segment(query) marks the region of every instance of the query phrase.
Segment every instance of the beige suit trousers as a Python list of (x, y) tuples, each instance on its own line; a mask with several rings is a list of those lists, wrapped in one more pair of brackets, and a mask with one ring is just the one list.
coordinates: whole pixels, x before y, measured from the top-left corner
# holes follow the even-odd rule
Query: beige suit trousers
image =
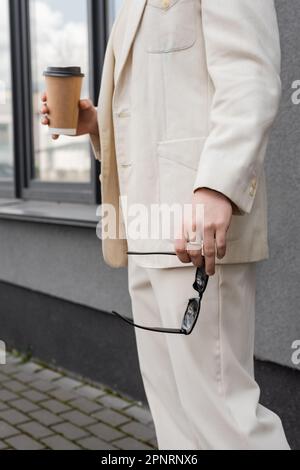
[[(260, 390), (254, 378), (253, 361), (255, 319), (255, 263), (216, 266), (216, 274), (210, 278), (202, 303), (199, 319), (191, 335), (187, 336), (152, 332), (135, 329), (140, 367), (146, 394), (154, 421), (159, 449), (176, 450), (290, 450), (278, 415), (259, 404)], [(180, 327), (188, 299), (196, 294), (192, 286), (196, 269), (190, 266), (183, 268), (146, 268), (139, 266), (129, 257), (129, 291), (131, 296), (134, 321), (143, 325), (176, 328)]]

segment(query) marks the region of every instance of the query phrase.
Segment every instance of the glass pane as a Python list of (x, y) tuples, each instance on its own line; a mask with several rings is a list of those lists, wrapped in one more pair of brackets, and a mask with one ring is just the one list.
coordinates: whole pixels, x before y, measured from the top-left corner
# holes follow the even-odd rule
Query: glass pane
[(125, 0), (108, 0), (109, 12), (109, 29), (111, 30), (113, 23), (121, 6), (124, 1)]
[(85, 74), (84, 83), (82, 93), (82, 98), (89, 98), (89, 53), (87, 0), (30, 0), (31, 42), (33, 89), (35, 159), (34, 163), (35, 179), (45, 182), (69, 182), (88, 183), (91, 179), (91, 159), (88, 136), (78, 137), (61, 136), (57, 141), (53, 141), (49, 133), (48, 127), (40, 125), (41, 117), (39, 113), (41, 105), (40, 98), (41, 94), (45, 89), (45, 83), (42, 71), (48, 66), (80, 66)]
[(8, 0), (0, 0), (1, 13), (0, 18), (0, 102), (0, 180), (13, 180), (13, 131), (12, 108), (11, 72), (10, 56), (9, 23)]

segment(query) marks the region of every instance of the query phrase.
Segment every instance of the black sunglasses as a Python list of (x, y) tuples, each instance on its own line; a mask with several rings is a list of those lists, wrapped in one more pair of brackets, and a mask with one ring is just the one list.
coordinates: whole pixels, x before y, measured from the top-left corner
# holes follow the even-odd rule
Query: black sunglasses
[[(183, 318), (182, 324), (180, 329), (159, 328), (148, 327), (135, 324), (134, 322), (114, 311), (111, 312), (131, 326), (149, 331), (165, 333), (171, 333), (188, 335), (191, 334), (195, 326), (200, 312), (201, 300), (206, 289), (209, 277), (205, 271), (205, 265), (204, 260), (201, 267), (197, 267), (196, 272), (195, 280), (192, 287), (197, 291), (199, 297), (190, 298)], [(147, 252), (143, 253), (139, 252), (128, 252), (127, 255), (176, 255), (176, 253), (170, 252)]]

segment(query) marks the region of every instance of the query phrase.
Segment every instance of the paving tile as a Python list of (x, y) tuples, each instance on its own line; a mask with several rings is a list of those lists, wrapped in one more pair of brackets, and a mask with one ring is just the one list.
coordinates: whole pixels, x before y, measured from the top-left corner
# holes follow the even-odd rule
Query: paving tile
[(56, 414), (57, 414), (68, 411), (71, 409), (70, 407), (64, 404), (57, 400), (53, 399), (45, 401), (44, 401), (39, 404), (53, 413)]
[(25, 363), (13, 359), (9, 361), (5, 371), (1, 367), (0, 380), (3, 386), (0, 390), (0, 449), (22, 449), (27, 450), (44, 448), (59, 450), (85, 449), (90, 450), (115, 450), (139, 449), (152, 450), (157, 448), (154, 426), (149, 409), (145, 409), (137, 403), (108, 392), (100, 385), (91, 385), (46, 367), (41, 366), (33, 361)]
[(80, 445), (85, 449), (90, 450), (116, 450), (116, 447), (100, 439), (93, 436), (89, 437), (79, 440), (78, 443)]
[(141, 406), (134, 405), (124, 410), (124, 414), (128, 415), (129, 416), (142, 423), (147, 424), (151, 422), (152, 422), (152, 418), (151, 414), (149, 410)]
[(6, 375), (2, 373), (0, 373), (0, 382), (2, 383), (6, 381), (6, 380), (10, 380), (11, 378), (11, 377)]
[(27, 416), (17, 410), (10, 408), (11, 409), (4, 410), (0, 412), (0, 420), (4, 420), (10, 424), (15, 425), (28, 421), (29, 419)]
[(0, 441), (0, 450), (3, 450), (8, 448), (8, 446), (4, 441)]
[(13, 435), (19, 434), (19, 431), (15, 428), (7, 423), (3, 421), (0, 421), (0, 439), (3, 439), (9, 437)]
[(53, 434), (52, 430), (44, 426), (37, 422), (33, 421), (30, 422), (19, 425), (18, 424), (18, 428), (19, 428), (27, 434), (28, 434), (37, 439), (40, 439), (48, 436), (52, 434)]
[(56, 388), (55, 382), (48, 381), (44, 380), (36, 380), (31, 383), (31, 386), (39, 391), (43, 392), (47, 392), (50, 390), (54, 390), (52, 389)]
[(135, 422), (134, 421), (122, 426), (120, 428), (124, 433), (132, 435), (134, 437), (143, 441), (147, 441), (155, 437), (155, 434), (152, 428), (149, 428), (148, 426), (141, 423)]
[(1, 368), (2, 373), (6, 374), (7, 375), (12, 376), (14, 374), (18, 373), (20, 371), (20, 367), (18, 365), (10, 364), (5, 364), (7, 365), (2, 365)]
[(0, 391), (0, 400), (4, 402), (7, 402), (14, 399), (17, 399), (18, 397), (19, 396), (14, 393), (13, 393), (8, 390), (3, 389), (1, 390)]
[(58, 425), (53, 426), (52, 428), (54, 432), (62, 435), (68, 439), (74, 441), (72, 440), (77, 440), (84, 437), (89, 435), (89, 433), (85, 430), (76, 426), (71, 423), (66, 422)]
[(79, 398), (77, 399), (69, 402), (68, 404), (72, 407), (76, 408), (83, 412), (87, 414), (93, 413), (95, 412), (103, 409), (103, 406), (98, 403), (91, 400), (89, 400), (85, 398)]
[(40, 450), (44, 448), (44, 446), (28, 436), (24, 434), (21, 434), (16, 436), (6, 439), (10, 446), (17, 450)]
[(48, 393), (55, 398), (63, 402), (68, 402), (70, 401), (78, 398), (78, 396), (74, 391), (70, 390), (59, 389), (55, 389), (48, 392)]
[(42, 424), (46, 426), (50, 426), (62, 422), (62, 418), (52, 413), (47, 410), (40, 410), (30, 413), (30, 416), (34, 419), (38, 421)]
[(131, 420), (131, 418), (127, 416), (125, 416), (113, 410), (109, 409), (103, 409), (97, 413), (93, 413), (92, 416), (93, 417), (112, 426), (118, 427), (119, 426), (126, 423)]
[(119, 431), (118, 430), (103, 423), (98, 423), (87, 427), (87, 430), (96, 436), (106, 441), (110, 442), (116, 439), (120, 438), (125, 435)]
[(14, 400), (13, 400), (10, 402), (13, 407), (25, 413), (27, 413), (35, 410), (39, 408), (36, 404), (24, 398), (20, 398), (22, 399)]
[(22, 367), (22, 372), (27, 373), (33, 374), (42, 369), (42, 366), (34, 362), (29, 361), (29, 362), (23, 364)]
[(124, 409), (128, 407), (131, 403), (111, 394), (109, 394), (99, 398), (97, 401), (103, 405), (114, 409)]
[(11, 381), (6, 381), (4, 384), (5, 388), (8, 389), (13, 392), (17, 393), (23, 391), (27, 389), (27, 386), (22, 383), (15, 380), (9, 380)]
[(51, 449), (56, 450), (76, 450), (80, 449), (80, 447), (70, 441), (66, 439), (62, 436), (52, 436), (42, 440), (45, 444), (45, 445)]
[(20, 357), (13, 354), (8, 353), (6, 356), (6, 360), (7, 364), (17, 364), (17, 365), (22, 362), (22, 359)]
[(62, 414), (60, 416), (62, 419), (67, 420), (80, 427), (84, 427), (88, 425), (90, 425), (96, 422), (96, 420), (85, 414), (77, 410), (73, 410)]
[(71, 390), (76, 388), (77, 387), (82, 386), (82, 382), (72, 379), (68, 377), (62, 377), (54, 382), (56, 388), (62, 388), (66, 390)]
[(31, 382), (35, 379), (34, 378), (33, 374), (21, 371), (16, 374), (13, 375), (14, 379), (18, 380), (18, 381), (26, 384)]
[(62, 377), (62, 374), (61, 374), (50, 369), (45, 369), (47, 368), (39, 370), (35, 374), (35, 378), (38, 380), (43, 380), (50, 381), (58, 379)]
[(148, 440), (148, 445), (149, 443), (152, 447), (153, 446), (154, 449), (158, 449), (158, 443), (156, 437), (154, 438), (149, 441)]
[(153, 450), (152, 447), (138, 441), (130, 437), (126, 437), (113, 443), (117, 448), (124, 450)]
[(8, 408), (8, 404), (1, 401), (0, 402), (0, 411), (1, 411)]
[(30, 401), (37, 403), (38, 403), (44, 400), (47, 400), (48, 397), (49, 399), (48, 395), (45, 394), (40, 392), (33, 389), (30, 389), (20, 394)]
[(82, 396), (89, 399), (95, 399), (100, 397), (106, 394), (107, 393), (103, 390), (87, 385), (86, 385), (76, 389), (76, 393), (77, 393)]

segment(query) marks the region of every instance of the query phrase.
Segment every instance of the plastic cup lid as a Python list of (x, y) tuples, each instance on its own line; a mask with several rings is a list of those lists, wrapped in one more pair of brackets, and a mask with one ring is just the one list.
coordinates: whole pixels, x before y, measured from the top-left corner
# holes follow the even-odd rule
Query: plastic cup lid
[(47, 67), (43, 74), (44, 76), (53, 77), (82, 77), (86, 76), (81, 72), (81, 67), (77, 67), (74, 66), (70, 67)]

